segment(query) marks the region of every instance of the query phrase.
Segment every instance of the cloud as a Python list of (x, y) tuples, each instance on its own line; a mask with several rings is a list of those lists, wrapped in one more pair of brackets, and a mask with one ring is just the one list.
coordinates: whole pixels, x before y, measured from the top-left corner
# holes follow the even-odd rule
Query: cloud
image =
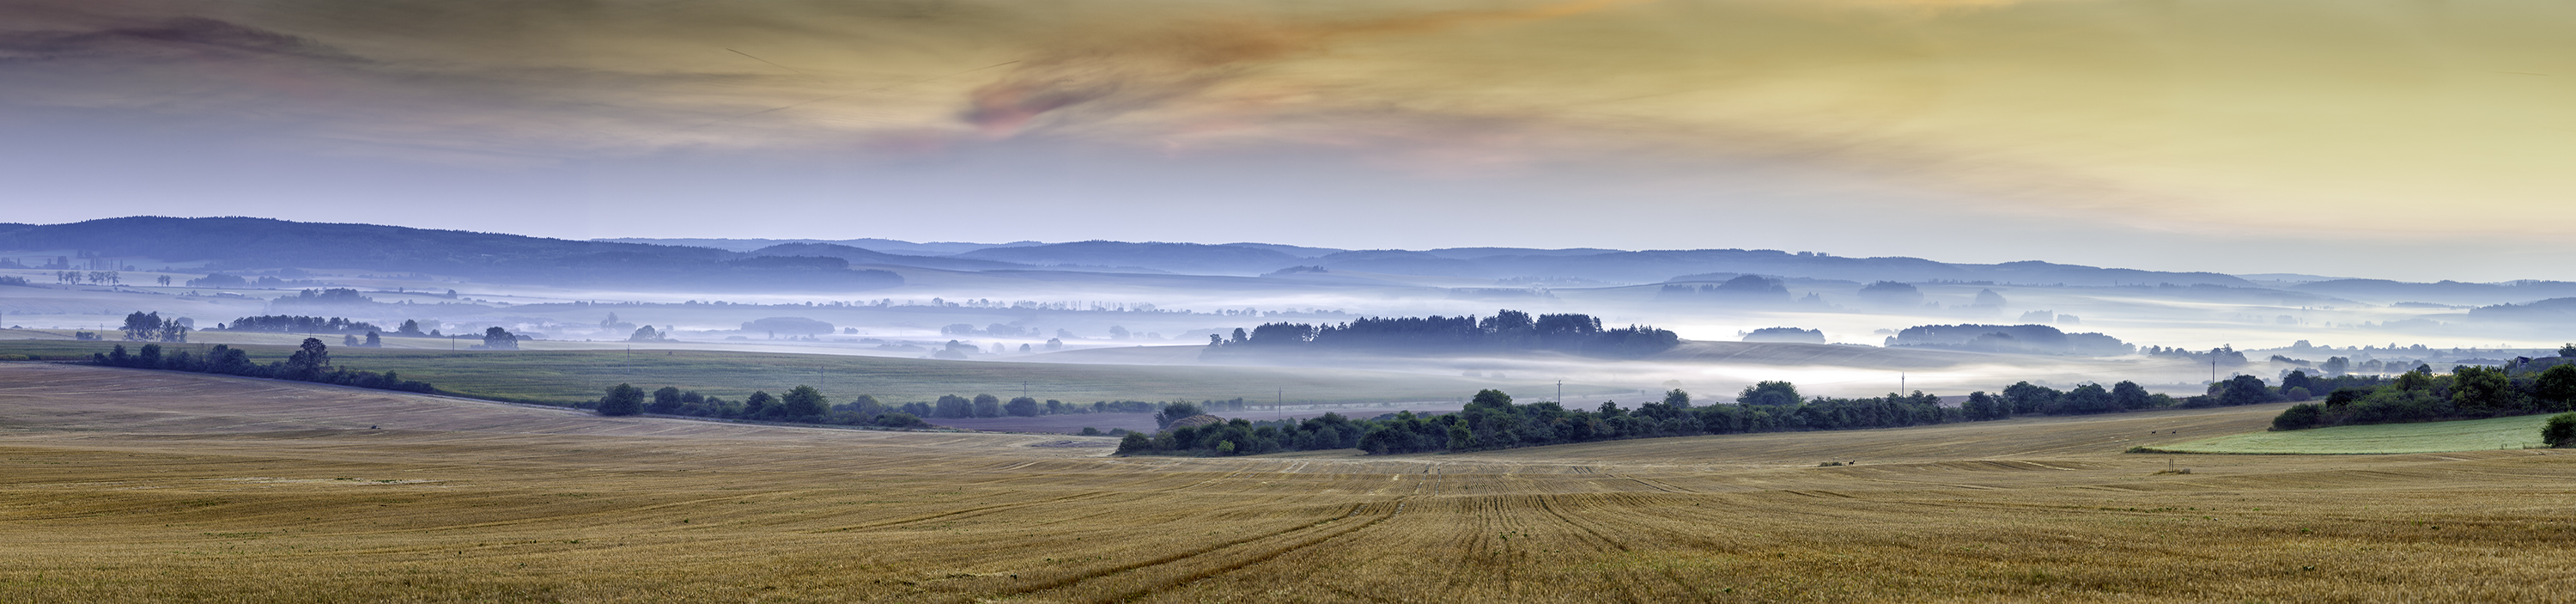
[(1446, 11), (1370, 19), (1302, 23), (1250, 17), (1203, 17), (1160, 24), (1149, 28), (1095, 33), (1078, 42), (1061, 42), (1038, 51), (1001, 80), (976, 89), (962, 118), (990, 136), (1010, 136), (1049, 114), (1069, 115), (1065, 120), (1103, 120), (1127, 113), (1159, 109), (1181, 100), (1198, 100), (1219, 85), (1235, 82), (1269, 64), (1325, 51), (1334, 43), (1352, 38), (1427, 33), (1470, 26), (1558, 19), (1636, 3), (1630, 0), (1586, 0), (1514, 10)]
[[(1064, 147), (1149, 167), (1180, 157), (1263, 159), (1329, 156), (1373, 177), (1552, 181), (1563, 198), (1610, 199), (1609, 187), (1725, 190), (1723, 179), (1793, 181), (1823, 197), (1895, 199), (1809, 183), (1923, 191), (1954, 216), (2040, 216), (2065, 225), (2116, 222), (2150, 232), (2253, 234), (2321, 216), (2374, 235), (2508, 231), (2539, 236), (2576, 217), (2560, 167), (2576, 158), (2563, 104), (2568, 78), (2510, 74), (2568, 73), (2556, 56), (2570, 5), (2544, 0), (2499, 0), (2450, 6), (2437, 27), (2413, 0), (2288, 0), (2278, 3), (2174, 3), (2151, 0), (1597, 0), (1502, 7), (1456, 0), (1087, 0), (1077, 3), (934, 0), (625, 3), (287, 0), (256, 2), (26, 0), (0, 7), (0, 111), (65, 111), (173, 123), (173, 137), (214, 132), (308, 153), (381, 155), (434, 163), (530, 164), (671, 154), (821, 155), (857, 165)], [(2416, 204), (2472, 198), (2523, 218), (2498, 224), (2465, 213), (2425, 215)], [(1641, 214), (1669, 197), (1627, 202)]]
[(0, 60), (25, 61), (98, 60), (205, 60), (226, 57), (269, 55), (323, 61), (349, 61), (357, 59), (346, 52), (308, 38), (201, 17), (181, 17), (150, 24), (91, 31), (25, 31), (0, 33)]

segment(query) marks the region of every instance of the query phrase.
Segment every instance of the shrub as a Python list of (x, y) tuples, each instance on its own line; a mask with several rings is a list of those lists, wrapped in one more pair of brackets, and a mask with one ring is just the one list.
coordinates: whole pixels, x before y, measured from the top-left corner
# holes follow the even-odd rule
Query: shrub
[(2302, 403), (2290, 407), (2274, 418), (2271, 430), (2278, 431), (2298, 430), (2313, 427), (2318, 423), (2322, 414), (2320, 406), (2313, 403)]
[(2542, 440), (2553, 447), (2565, 448), (2576, 445), (2576, 411), (2552, 416), (2547, 420), (2542, 430)]
[(907, 413), (897, 412), (884, 414), (877, 417), (876, 422), (877, 426), (892, 428), (927, 428), (931, 425), (917, 416)]

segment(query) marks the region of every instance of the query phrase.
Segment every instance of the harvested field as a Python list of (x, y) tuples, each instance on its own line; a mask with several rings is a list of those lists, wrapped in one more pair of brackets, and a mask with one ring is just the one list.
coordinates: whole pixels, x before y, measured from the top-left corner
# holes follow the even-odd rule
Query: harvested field
[(2435, 453), (2440, 452), (2536, 448), (2544, 445), (2539, 432), (2549, 416), (2544, 414), (2471, 420), (2413, 423), (2345, 426), (2278, 432), (2250, 432), (2155, 447), (2160, 450), (2190, 453), (2327, 454)]
[[(1016, 395), (1026, 388), (1033, 397), (1085, 404), (1100, 400), (1191, 401), (1242, 398), (1269, 401), (1283, 393), (1289, 403), (1343, 403), (1445, 400), (1471, 395), (1482, 388), (1506, 388), (1526, 393), (1553, 392), (1554, 386), (1526, 380), (1504, 384), (1475, 379), (1350, 369), (1113, 365), (930, 360), (834, 355), (643, 349), (628, 351), (458, 351), (334, 346), (329, 351), (339, 365), (370, 371), (395, 371), (410, 379), (429, 381), (442, 391), (496, 399), (564, 405), (596, 400), (608, 386), (627, 382), (649, 390), (670, 385), (738, 401), (758, 389), (776, 394), (799, 384), (816, 386), (838, 403), (866, 393), (888, 403), (931, 401), (942, 395)], [(0, 340), (0, 354), (23, 354), (45, 359), (82, 359), (120, 343), (47, 340)], [(294, 352), (291, 345), (243, 345), (257, 363), (282, 360)], [(198, 351), (207, 345), (191, 344), (173, 348)]]
[(868, 432), (593, 417), (553, 410), (210, 376), (0, 363), (0, 571), (0, 601), (624, 601), (1177, 602), (1226, 601), (2206, 602), (2559, 601), (2576, 585), (2576, 523), (2567, 522), (2576, 458), (2554, 450), (2363, 456), (2139, 455), (2119, 451), (2262, 428), (2278, 405), (1866, 431), (1641, 440), (1463, 455), (1364, 457), (1345, 452), (1231, 459), (1109, 458), (1060, 436)]

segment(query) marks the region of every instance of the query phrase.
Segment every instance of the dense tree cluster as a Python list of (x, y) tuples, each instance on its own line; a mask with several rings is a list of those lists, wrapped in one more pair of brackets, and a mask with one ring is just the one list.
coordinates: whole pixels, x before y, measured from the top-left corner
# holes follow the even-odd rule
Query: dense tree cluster
[[(1084, 413), (1150, 413), (1167, 406), (1140, 401), (1103, 401), (1081, 404), (1023, 396), (1005, 400), (987, 393), (970, 397), (946, 394), (935, 401), (887, 404), (870, 395), (861, 395), (846, 403), (835, 404), (816, 388), (800, 384), (779, 395), (757, 390), (739, 402), (669, 386), (648, 392), (627, 383), (610, 387), (605, 396), (589, 405), (605, 415), (630, 415), (642, 413), (726, 419), (907, 428), (931, 428), (924, 418), (984, 418)], [(1234, 399), (1235, 408), (1241, 407), (1241, 399)]]
[(1291, 422), (1262, 422), (1258, 424), (1240, 418), (1203, 426), (1189, 426), (1162, 431), (1150, 436), (1132, 431), (1123, 437), (1117, 452), (1123, 454), (1246, 455), (1288, 451), (1344, 449), (1361, 446), (1365, 422), (1351, 419), (1335, 413), (1328, 413), (1320, 417)]
[(186, 343), (190, 324), (184, 319), (164, 319), (156, 313), (135, 312), (128, 315), (123, 322), (122, 330), (127, 341), (150, 341), (180, 343)]
[(481, 337), (483, 344), (473, 347), (478, 349), (493, 350), (518, 350), (521, 337), (501, 327), (495, 326), (487, 328)]
[(118, 345), (110, 352), (93, 354), (92, 363), (107, 366), (194, 372), (312, 382), (377, 389), (429, 393), (436, 390), (427, 382), (404, 380), (393, 371), (379, 373), (334, 366), (328, 354), (328, 347), (318, 338), (305, 338), (296, 352), (284, 360), (261, 364), (250, 359), (246, 351), (217, 344), (201, 356), (182, 350), (165, 351), (159, 344), (146, 344), (131, 354), (122, 344)]
[(2048, 325), (1992, 325), (1963, 324), (1959, 325), (1927, 325), (1908, 328), (1885, 341), (1887, 347), (1916, 347), (2008, 353), (2113, 356), (2133, 353), (2137, 348), (2111, 336), (2098, 333), (2067, 333)]
[(321, 290), (309, 289), (301, 290), (296, 296), (276, 298), (270, 302), (274, 306), (323, 305), (359, 305), (376, 303), (373, 299), (362, 294), (355, 289), (343, 288), (330, 288)]
[[(949, 419), (956, 418), (1032, 417), (1046, 415), (1090, 413), (1151, 413), (1166, 406), (1142, 401), (1099, 401), (1087, 405), (1050, 399), (1042, 401), (1028, 396), (1015, 397), (1006, 401), (992, 394), (979, 394), (970, 398), (957, 395), (943, 395), (933, 402), (907, 403), (893, 408), (899, 411), (910, 412), (921, 417)], [(1234, 404), (1240, 409), (1241, 399), (1235, 399)]]
[(2504, 367), (2458, 366), (2449, 374), (2437, 375), (2424, 366), (2393, 378), (2352, 385), (2329, 382), (2313, 385), (2304, 390), (2327, 392), (2323, 401), (2292, 406), (2274, 419), (2274, 430), (2291, 430), (2326, 426), (2472, 419), (2576, 410), (2576, 364), (2558, 363), (2541, 367), (2526, 365)]
[(635, 415), (644, 413), (725, 419), (847, 425), (868, 425), (902, 428), (930, 427), (915, 415), (894, 412), (880, 404), (872, 397), (864, 395), (847, 404), (835, 405), (817, 389), (808, 385), (797, 385), (780, 396), (758, 390), (739, 402), (669, 386), (648, 392), (629, 384), (618, 384), (607, 389), (606, 395), (590, 406), (603, 415)]
[[(1770, 432), (1866, 429), (2005, 419), (2015, 416), (2104, 413), (2178, 405), (2171, 397), (2147, 393), (2143, 386), (2125, 381), (2110, 387), (2086, 383), (2067, 393), (2023, 382), (1996, 396), (1976, 391), (1961, 407), (1943, 407), (1938, 397), (1919, 392), (1864, 398), (1802, 397), (1790, 382), (1766, 381), (1747, 387), (1731, 402), (1694, 407), (1688, 392), (1668, 391), (1664, 399), (1628, 409), (1609, 401), (1592, 410), (1567, 409), (1552, 401), (1516, 405), (1506, 393), (1482, 390), (1459, 413), (1431, 415), (1405, 412), (1366, 419), (1352, 419), (1333, 414), (1304, 420), (1279, 422), (1236, 419), (1213, 425), (1170, 428), (1153, 435), (1131, 434), (1121, 442), (1120, 454), (1233, 455), (1356, 447), (1373, 454), (1473, 451), (1637, 438)], [(1164, 416), (1199, 413), (1195, 407), (1178, 411), (1168, 408)]]
[(1547, 314), (1534, 317), (1521, 311), (1502, 310), (1491, 316), (1361, 318), (1346, 323), (1318, 325), (1282, 322), (1261, 325), (1248, 332), (1237, 328), (1231, 339), (1212, 335), (1207, 352), (1220, 354), (1259, 351), (1345, 351), (1366, 350), (1418, 352), (1546, 350), (1601, 357), (1639, 357), (1667, 350), (1679, 344), (1679, 337), (1671, 331), (1645, 326), (1606, 329), (1599, 318), (1581, 314)]
[(218, 326), (220, 330), (289, 333), (344, 333), (351, 334), (384, 331), (373, 324), (339, 317), (272, 315), (262, 316), (242, 317)]

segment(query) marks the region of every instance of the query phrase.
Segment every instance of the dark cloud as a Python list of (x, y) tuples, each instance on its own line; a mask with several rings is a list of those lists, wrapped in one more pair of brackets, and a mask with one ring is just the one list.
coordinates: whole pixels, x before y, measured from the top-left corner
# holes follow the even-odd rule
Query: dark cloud
[(228, 57), (277, 57), (319, 61), (350, 62), (361, 60), (348, 52), (305, 37), (204, 17), (179, 17), (153, 23), (88, 31), (21, 31), (0, 33), (0, 55), (15, 60), (197, 60)]

